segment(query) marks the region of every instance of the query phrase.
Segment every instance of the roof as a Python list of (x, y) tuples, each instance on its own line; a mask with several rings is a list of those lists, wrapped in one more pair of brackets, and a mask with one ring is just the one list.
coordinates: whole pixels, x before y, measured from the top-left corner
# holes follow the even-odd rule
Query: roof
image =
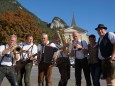
[(79, 32), (87, 32), (87, 30), (80, 28), (82, 27), (77, 26), (75, 21), (74, 14), (72, 18), (71, 28), (77, 30)]
[(81, 27), (76, 26), (71, 28), (74, 29), (78, 31), (79, 32), (87, 32), (87, 30), (81, 28)]

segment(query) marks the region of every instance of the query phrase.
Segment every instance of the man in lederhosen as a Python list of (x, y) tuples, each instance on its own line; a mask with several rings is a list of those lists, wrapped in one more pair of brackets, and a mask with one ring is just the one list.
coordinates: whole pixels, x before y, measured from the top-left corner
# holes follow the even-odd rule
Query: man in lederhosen
[(95, 28), (95, 29), (99, 35), (100, 36), (98, 42), (98, 49), (99, 47), (98, 52), (98, 56), (99, 58), (102, 62), (102, 68), (103, 78), (105, 78), (107, 83), (107, 86), (115, 86), (115, 34), (112, 32), (106, 32), (107, 28), (107, 27), (102, 24), (99, 24), (97, 28)]
[(60, 80), (58, 84), (58, 86), (67, 86), (68, 81), (70, 78), (70, 62), (68, 54), (68, 51), (66, 51), (65, 47), (66, 49), (66, 44), (63, 44), (63, 46), (61, 45), (58, 39), (56, 41), (56, 46), (59, 50), (58, 51), (58, 57), (56, 61), (57, 62), (57, 66), (59, 70), (60, 74)]
[(25, 43), (24, 43), (21, 45), (19, 46), (23, 49), (21, 50), (27, 51), (20, 54), (21, 58), (21, 60), (20, 60), (22, 64), (24, 64), (22, 68), (20, 69), (22, 70), (17, 71), (17, 77), (19, 86), (23, 86), (22, 81), (24, 76), (24, 80), (25, 86), (30, 86), (31, 85), (30, 80), (31, 71), (33, 66), (33, 60), (37, 60), (37, 56), (33, 56), (37, 53), (37, 47), (33, 42), (33, 36), (31, 34), (27, 34), (29, 35), (26, 35), (25, 39)]
[(52, 86), (52, 59), (55, 59), (56, 57), (54, 53), (55, 51), (56, 53), (57, 49), (54, 43), (50, 42), (48, 38), (48, 35), (46, 33), (42, 33), (41, 40), (42, 43), (38, 44), (38, 52), (40, 52), (41, 53), (39, 61), (40, 61), (38, 65), (38, 72), (39, 70), (38, 75), (38, 86), (44, 86), (44, 79), (45, 77), (45, 82), (46, 82), (45, 86)]

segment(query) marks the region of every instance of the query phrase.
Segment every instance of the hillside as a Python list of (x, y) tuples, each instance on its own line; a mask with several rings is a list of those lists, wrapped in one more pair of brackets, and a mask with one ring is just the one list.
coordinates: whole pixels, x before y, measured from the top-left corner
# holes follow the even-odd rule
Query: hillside
[(0, 0), (0, 13), (7, 12), (7, 11), (14, 12), (18, 10), (23, 10), (27, 12), (33, 16), (33, 18), (35, 18), (37, 22), (36, 22), (39, 27), (46, 27), (47, 29), (47, 23), (43, 21), (35, 15), (34, 14), (30, 12), (21, 5), (18, 1), (14, 0)]
[(43, 21), (32, 13), (30, 12), (26, 9), (18, 2), (15, 0), (0, 0), (0, 42), (6, 42), (9, 35), (14, 34), (16, 34), (17, 35), (19, 40), (17, 41), (21, 42), (24, 41), (24, 38), (26, 34), (32, 34), (34, 36), (35, 40), (36, 43), (40, 41), (40, 34), (43, 32), (47, 32), (49, 34), (49, 38), (52, 38), (53, 34), (51, 30), (51, 29), (48, 28), (48, 26), (47, 22), (45, 22)]
[(51, 29), (54, 28), (62, 28), (67, 27), (67, 25), (63, 20), (58, 17), (54, 17), (51, 23), (50, 27)]

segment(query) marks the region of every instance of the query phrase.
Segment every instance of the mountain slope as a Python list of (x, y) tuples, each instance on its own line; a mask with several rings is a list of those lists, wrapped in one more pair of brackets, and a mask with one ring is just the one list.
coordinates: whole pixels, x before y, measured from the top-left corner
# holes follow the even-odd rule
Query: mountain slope
[(63, 20), (58, 17), (54, 17), (50, 25), (51, 30), (53, 28), (62, 28), (67, 27), (67, 25)]
[[(47, 27), (47, 23), (42, 21), (42, 20), (32, 13), (30, 12), (19, 3), (18, 1), (14, 0), (0, 0), (0, 13), (6, 12), (9, 11), (14, 12), (21, 9), (24, 10), (33, 16), (33, 18), (35, 18), (37, 22), (37, 25), (40, 27), (43, 27), (44, 26)], [(42, 26), (41, 26), (41, 25), (42, 25)]]

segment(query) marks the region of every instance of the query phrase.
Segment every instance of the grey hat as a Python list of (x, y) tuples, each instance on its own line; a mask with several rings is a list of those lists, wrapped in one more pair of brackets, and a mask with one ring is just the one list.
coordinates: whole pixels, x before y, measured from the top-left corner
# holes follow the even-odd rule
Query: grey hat
[(106, 28), (103, 24), (99, 24), (97, 28), (94, 29), (97, 30), (102, 28), (106, 30), (107, 30), (107, 26)]

